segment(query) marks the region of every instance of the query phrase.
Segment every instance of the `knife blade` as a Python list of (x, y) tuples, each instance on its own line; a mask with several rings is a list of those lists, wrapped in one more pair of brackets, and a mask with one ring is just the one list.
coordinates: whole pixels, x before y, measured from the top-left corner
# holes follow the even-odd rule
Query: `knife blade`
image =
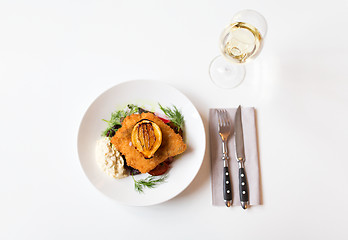
[(243, 134), (242, 117), (242, 110), (240, 104), (236, 112), (235, 119), (234, 130), (235, 128), (235, 140), (236, 158), (237, 162), (238, 160), (239, 170), (239, 192), (241, 205), (243, 209), (247, 209), (249, 202), (249, 194), (247, 180), (244, 164), (245, 160), (244, 138)]

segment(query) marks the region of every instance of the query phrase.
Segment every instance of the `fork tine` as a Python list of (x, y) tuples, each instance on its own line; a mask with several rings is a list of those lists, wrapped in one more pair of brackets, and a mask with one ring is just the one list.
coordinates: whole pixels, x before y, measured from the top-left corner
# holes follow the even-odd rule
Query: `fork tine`
[(222, 126), (222, 122), (221, 111), (220, 109), (217, 109), (218, 123), (219, 127), (221, 127)]
[(226, 126), (226, 110), (224, 109), (221, 110), (222, 120), (223, 126)]
[(223, 109), (224, 115), (224, 121), (226, 126), (229, 126), (230, 124), (230, 123), (227, 111), (225, 110), (227, 109)]
[(226, 109), (217, 109), (218, 122), (219, 128), (223, 127), (227, 127), (231, 126), (231, 123), (228, 116), (228, 111), (227, 113)]
[(218, 117), (219, 125), (220, 127), (224, 127), (225, 125), (225, 116), (224, 109), (219, 109), (218, 112)]

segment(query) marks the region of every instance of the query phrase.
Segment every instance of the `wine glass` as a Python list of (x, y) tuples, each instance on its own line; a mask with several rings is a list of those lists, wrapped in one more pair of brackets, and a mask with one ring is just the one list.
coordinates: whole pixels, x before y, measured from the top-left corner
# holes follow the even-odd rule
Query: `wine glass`
[(265, 18), (259, 13), (253, 10), (242, 10), (234, 15), (230, 24), (222, 31), (220, 38), (220, 48), (222, 55), (214, 58), (210, 65), (210, 78), (216, 85), (222, 88), (233, 88), (239, 85), (243, 80), (245, 76), (245, 69), (244, 64), (257, 56), (260, 52), (262, 48), (264, 39), (267, 32), (267, 24)]

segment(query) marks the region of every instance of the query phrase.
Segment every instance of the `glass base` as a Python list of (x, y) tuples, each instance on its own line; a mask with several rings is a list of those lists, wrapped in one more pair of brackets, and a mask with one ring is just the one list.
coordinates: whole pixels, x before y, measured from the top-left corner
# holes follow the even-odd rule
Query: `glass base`
[(214, 58), (210, 65), (209, 72), (210, 70), (210, 77), (213, 83), (219, 87), (222, 88), (229, 89), (237, 87), (244, 80), (245, 74), (245, 68), (244, 66), (240, 64), (236, 64), (232, 63), (227, 60), (222, 56), (217, 56), (219, 57)]

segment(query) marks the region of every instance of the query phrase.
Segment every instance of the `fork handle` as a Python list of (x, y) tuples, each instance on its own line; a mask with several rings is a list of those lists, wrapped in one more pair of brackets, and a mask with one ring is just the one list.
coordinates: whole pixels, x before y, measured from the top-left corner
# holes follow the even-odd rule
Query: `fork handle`
[(227, 207), (229, 207), (231, 206), (232, 196), (231, 184), (230, 175), (229, 171), (228, 166), (224, 166), (223, 171), (223, 194), (225, 203)]

